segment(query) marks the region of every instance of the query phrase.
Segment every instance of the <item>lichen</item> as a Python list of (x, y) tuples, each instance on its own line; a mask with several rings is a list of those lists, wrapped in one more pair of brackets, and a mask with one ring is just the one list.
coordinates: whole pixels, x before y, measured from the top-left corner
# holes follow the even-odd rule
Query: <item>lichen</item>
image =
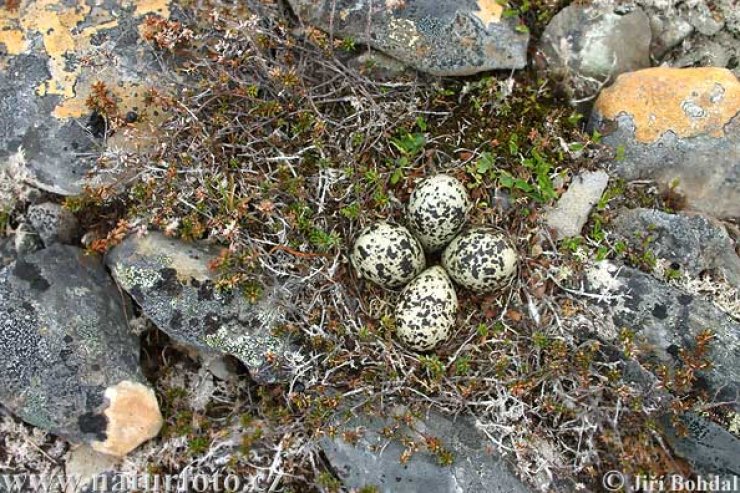
[(282, 344), (280, 340), (272, 336), (262, 336), (258, 338), (253, 336), (245, 335), (238, 335), (221, 326), (216, 333), (205, 336), (204, 340), (206, 344), (216, 350), (230, 354), (238, 358), (248, 367), (252, 369), (260, 368), (267, 360), (266, 356), (271, 353), (276, 355), (281, 352)]
[(46, 412), (47, 407), (47, 397), (42, 387), (43, 383), (37, 378), (34, 379), (25, 392), (22, 399), (24, 399), (22, 408), (18, 411), (18, 415), (30, 424), (46, 430), (53, 430), (58, 428), (59, 424), (50, 413)]
[(114, 272), (117, 279), (124, 289), (129, 290), (135, 287), (147, 290), (151, 289), (159, 282), (163, 280), (162, 276), (158, 270), (151, 268), (142, 268), (135, 265), (126, 265), (118, 264), (114, 266)]
[(715, 67), (683, 68), (656, 67), (623, 74), (619, 76), (614, 84), (602, 91), (594, 107), (605, 118), (615, 120), (621, 112), (630, 115), (634, 122), (636, 140), (645, 143), (654, 142), (669, 130), (681, 138), (706, 134), (718, 138), (724, 136), (724, 126), (737, 115), (740, 105), (740, 84), (730, 70)]

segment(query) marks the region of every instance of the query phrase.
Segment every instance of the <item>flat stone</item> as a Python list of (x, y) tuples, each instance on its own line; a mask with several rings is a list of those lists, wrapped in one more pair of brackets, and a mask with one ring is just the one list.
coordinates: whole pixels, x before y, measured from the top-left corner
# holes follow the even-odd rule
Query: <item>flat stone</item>
[(40, 238), (47, 247), (54, 243), (73, 244), (74, 240), (78, 233), (78, 222), (75, 216), (67, 209), (58, 204), (50, 202), (33, 205), (29, 207), (26, 215), (29, 221)]
[(651, 27), (648, 16), (639, 8), (635, 8), (628, 12), (623, 11), (611, 4), (584, 5), (571, 4), (556, 14), (547, 26), (541, 40), (540, 49), (545, 58), (548, 71), (563, 84), (572, 97), (581, 98), (595, 94), (603, 83), (612, 81), (617, 75), (650, 66)]
[(209, 353), (231, 354), (245, 364), (254, 380), (260, 383), (270, 383), (289, 378), (292, 362), (301, 357), (292, 350), (289, 340), (271, 335), (271, 331), (284, 314), (280, 302), (280, 296), (288, 294), (290, 287), (266, 289), (267, 296), (254, 305), (238, 293), (222, 292), (215, 287), (216, 276), (207, 266), (218, 257), (218, 250), (207, 245), (188, 243), (168, 238), (161, 233), (151, 232), (144, 237), (130, 236), (108, 253), (106, 262), (119, 285), (139, 304), (145, 316), (176, 341)]
[(395, 59), (380, 52), (372, 50), (368, 50), (349, 60), (348, 65), (360, 71), (374, 80), (379, 80), (386, 81), (398, 79), (406, 72), (410, 72), (407, 66)]
[(713, 36), (719, 32), (724, 26), (724, 19), (721, 17), (717, 17), (707, 3), (697, 2), (688, 16), (689, 21), (697, 31), (706, 36)]
[(68, 482), (68, 488), (62, 493), (102, 493), (95, 489), (97, 482), (104, 483), (95, 479), (107, 474), (109, 475), (114, 474), (119, 460), (113, 456), (101, 453), (86, 445), (83, 444), (70, 450), (65, 459), (65, 476)]
[(603, 318), (612, 322), (615, 337), (619, 328), (627, 327), (634, 331), (648, 343), (653, 357), (672, 368), (680, 365), (679, 350), (694, 348), (697, 336), (709, 328), (716, 335), (709, 348), (708, 356), (714, 365), (706, 371), (696, 371), (700, 378), (698, 383), (708, 391), (708, 395), (722, 402), (734, 402), (736, 410), (740, 410), (740, 323), (709, 302), (699, 299), (638, 270), (624, 266), (620, 267), (605, 260), (587, 272), (587, 290), (604, 298), (596, 303), (594, 310), (599, 306), (605, 308)]
[(560, 198), (555, 207), (546, 213), (546, 224), (555, 231), (557, 239), (580, 235), (581, 230), (588, 220), (589, 215), (593, 207), (597, 204), (608, 184), (609, 175), (601, 170), (593, 172), (584, 172), (576, 176), (571, 183), (568, 189)]
[[(463, 492), (510, 493), (531, 492), (510, 470), (508, 465), (497, 453), (493, 452), (486, 437), (476, 429), (470, 418), (460, 417), (453, 419), (431, 410), (422, 420), (417, 420), (411, 428), (403, 427), (403, 434), (413, 440), (423, 442), (425, 437), (434, 437), (439, 439), (442, 446), (454, 455), (453, 464), (446, 466), (440, 465), (438, 458), (428, 451), (422, 450), (416, 453), (404, 465), (400, 459), (406, 447), (397, 438), (389, 439), (383, 435), (383, 428), (395, 426), (399, 422), (392, 417), (375, 417), (362, 414), (356, 415), (340, 426), (336, 438), (322, 438), (320, 445), (332, 467), (347, 488), (358, 489), (367, 486), (374, 486), (382, 493), (454, 493)], [(361, 436), (354, 445), (341, 439), (342, 431), (361, 429)]]
[(56, 244), (49, 248), (18, 259), (0, 272), (0, 400), (6, 408), (28, 423), (61, 436), (71, 441), (88, 443), (99, 452), (122, 456), (157, 434), (163, 423), (155, 395), (140, 372), (138, 342), (128, 331), (120, 293), (97, 258), (77, 248)]
[(678, 69), (658, 67), (620, 75), (612, 86), (603, 90), (596, 102), (589, 124), (590, 131), (598, 130), (603, 136), (602, 142), (613, 149), (618, 157), (610, 165), (611, 171), (627, 180), (655, 180), (664, 191), (670, 189), (684, 197), (688, 208), (710, 214), (720, 218), (740, 218), (740, 137), (740, 83), (729, 70), (717, 68), (698, 68)]
[(734, 242), (720, 222), (702, 214), (673, 214), (651, 209), (633, 209), (621, 211), (610, 224), (633, 248), (646, 248), (653, 252), (657, 258), (676, 264), (678, 271), (697, 278), (702, 272), (710, 270), (721, 273), (730, 284), (740, 287), (740, 259), (735, 250)]
[[(664, 418), (661, 422), (667, 441), (674, 453), (688, 461), (697, 473), (706, 478), (718, 476), (724, 481), (728, 481), (731, 486), (735, 480), (735, 486), (740, 485), (740, 444), (740, 440), (720, 426), (692, 413), (686, 413), (681, 418), (683, 425), (680, 430), (687, 432), (685, 436), (675, 428), (668, 418)], [(734, 487), (729, 489), (719, 489), (716, 491), (739, 491)]]
[(106, 148), (118, 152), (135, 151), (151, 144), (157, 121), (152, 112), (142, 119), (106, 136), (106, 120), (85, 105), (96, 82), (102, 81), (123, 116), (130, 111), (145, 114), (145, 97), (149, 87), (163, 88), (159, 78), (161, 73), (153, 53), (141, 39), (140, 28), (147, 15), (169, 16), (169, 0), (86, 2), (82, 0), (36, 0), (20, 2), (16, 9), (0, 8), (0, 118), (4, 122), (0, 129), (0, 171), (10, 165), (10, 159), (18, 160), (28, 172), (27, 181), (46, 191), (63, 195), (79, 194), (85, 185), (96, 185), (106, 181), (102, 174), (92, 179), (88, 174), (96, 165), (99, 156)]
[(651, 45), (651, 55), (657, 59), (661, 59), (667, 52), (678, 45), (693, 33), (694, 27), (686, 20), (674, 14), (667, 13), (663, 15), (654, 15), (650, 18), (651, 28), (653, 35), (653, 39)]
[(288, 0), (300, 20), (340, 37), (347, 37), (385, 53), (420, 71), (439, 76), (462, 76), (490, 70), (523, 68), (527, 62), (526, 52), (529, 38), (528, 34), (516, 31), (518, 19), (504, 16), (504, 7), (495, 0), (461, 0), (454, 2), (441, 2), (437, 0), (393, 0), (368, 3), (364, 0)]

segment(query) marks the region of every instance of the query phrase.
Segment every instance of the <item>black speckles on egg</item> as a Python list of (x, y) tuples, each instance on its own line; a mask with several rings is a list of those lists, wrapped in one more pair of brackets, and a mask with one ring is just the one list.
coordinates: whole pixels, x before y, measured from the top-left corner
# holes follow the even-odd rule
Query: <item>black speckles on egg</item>
[(438, 265), (423, 272), (406, 286), (401, 294), (395, 311), (396, 333), (401, 342), (411, 349), (418, 351), (426, 351), (434, 349), (437, 345), (448, 338), (455, 321), (458, 305), (457, 297), (452, 283), (444, 270)]
[(464, 186), (460, 181), (449, 175), (439, 174), (426, 179), (419, 183), (410, 197), (407, 212), (407, 221), (410, 229), (419, 240), (427, 251), (436, 251), (445, 246), (463, 228), (470, 206), (470, 200)]
[(489, 228), (473, 228), (456, 237), (444, 251), (442, 257), (442, 263), (452, 279), (459, 284), (471, 290), (478, 292), (489, 292), (503, 287), (516, 272), (517, 254), (510, 242), (504, 235)]
[(420, 243), (405, 227), (386, 223), (375, 223), (362, 231), (356, 241), (351, 254), (352, 263), (360, 276), (386, 288), (395, 288), (404, 285), (421, 272), (425, 266), (425, 259), (423, 249)]

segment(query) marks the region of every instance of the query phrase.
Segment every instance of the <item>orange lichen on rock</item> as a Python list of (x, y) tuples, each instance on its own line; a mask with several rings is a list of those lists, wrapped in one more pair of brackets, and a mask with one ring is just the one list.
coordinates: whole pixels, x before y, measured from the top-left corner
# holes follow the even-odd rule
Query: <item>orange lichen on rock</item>
[(163, 419), (153, 390), (142, 384), (129, 381), (123, 381), (116, 385), (105, 390), (105, 397), (108, 402), (108, 406), (103, 413), (107, 419), (106, 440), (91, 443), (92, 448), (96, 451), (120, 457), (126, 455), (144, 442), (156, 436), (162, 427)]
[[(27, 46), (27, 41), (20, 27), (20, 16), (19, 9), (10, 9), (6, 6), (0, 8), (0, 45), (4, 45), (4, 54), (10, 56), (17, 55), (23, 53)], [(0, 68), (4, 68), (4, 62), (6, 57), (0, 57)]]
[(497, 0), (478, 0), (478, 10), (473, 14), (483, 22), (484, 26), (487, 26), (492, 23), (496, 23), (500, 22), (504, 9), (501, 3)]
[(38, 88), (39, 95), (50, 94), (60, 95), (66, 98), (74, 97), (74, 85), (80, 70), (67, 70), (67, 54), (76, 51), (76, 40), (72, 32), (86, 17), (92, 8), (81, 2), (66, 6), (54, 0), (38, 0), (29, 4), (23, 12), (21, 23), (25, 31), (35, 31), (41, 34), (46, 53), (49, 57), (49, 67), (51, 74), (51, 79)]
[(740, 84), (731, 71), (723, 68), (677, 68), (657, 67), (621, 74), (612, 86), (603, 90), (594, 107), (603, 117), (612, 120), (622, 113), (632, 116), (635, 127), (635, 137), (639, 142), (648, 143), (654, 142), (667, 131), (671, 131), (681, 138), (696, 136), (702, 134), (720, 138), (724, 135), (724, 126), (740, 112)]
[[(102, 8), (93, 8), (82, 0), (63, 2), (59, 0), (36, 0), (23, 2), (18, 10), (0, 9), (0, 41), (9, 55), (18, 55), (27, 51), (30, 46), (28, 40), (37, 34), (41, 36), (43, 43), (43, 50), (49, 59), (50, 78), (37, 87), (38, 96), (53, 95), (61, 96), (61, 100), (52, 115), (61, 119), (84, 116), (88, 112), (85, 106), (92, 80), (96, 77), (113, 83), (122, 81), (128, 90), (132, 84), (121, 78), (120, 70), (107, 57), (106, 53), (91, 45), (91, 40), (97, 33), (115, 28), (120, 24), (114, 13)], [(165, 17), (169, 16), (169, 0), (131, 0), (123, 5), (135, 7), (134, 16), (143, 22), (144, 15), (154, 13)], [(130, 99), (130, 106), (142, 106), (142, 102), (128, 96), (128, 91), (123, 91), (120, 96), (125, 100)], [(70, 63), (70, 55), (74, 55), (75, 63)]]
[(169, 0), (134, 0), (128, 3), (135, 5), (135, 16), (139, 17), (148, 14), (156, 14), (166, 18), (170, 17)]

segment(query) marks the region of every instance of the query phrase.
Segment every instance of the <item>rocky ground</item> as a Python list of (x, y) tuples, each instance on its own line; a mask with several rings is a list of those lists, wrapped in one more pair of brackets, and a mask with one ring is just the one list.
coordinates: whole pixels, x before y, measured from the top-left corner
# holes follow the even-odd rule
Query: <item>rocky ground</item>
[[(730, 483), (740, 476), (740, 254), (740, 9), (730, 0), (603, 2), (439, 0), (254, 0), (226, 2), (8, 0), (0, 6), (0, 418), (0, 491), (36, 491), (4, 480), (33, 473), (86, 480), (96, 475), (230, 472), (240, 478), (242, 491), (326, 492), (639, 491), (640, 478), (716, 478)], [(482, 278), (469, 267), (490, 267)]]

